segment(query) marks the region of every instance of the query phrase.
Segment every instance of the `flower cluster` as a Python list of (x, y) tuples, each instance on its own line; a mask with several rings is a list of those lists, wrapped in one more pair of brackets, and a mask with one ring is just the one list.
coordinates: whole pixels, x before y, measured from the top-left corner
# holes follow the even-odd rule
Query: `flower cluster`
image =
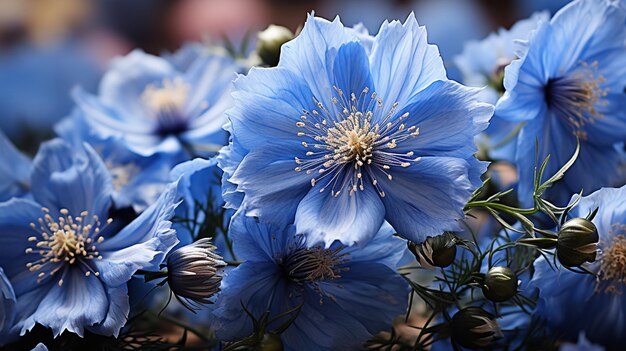
[[(13, 349), (138, 349), (309, 350), (617, 349), (626, 342), (626, 167), (626, 9), (621, 2), (608, 0), (574, 0), (552, 16), (543, 11), (468, 45), (454, 61), (463, 74), (464, 84), (449, 79), (437, 46), (429, 43), (427, 31), (411, 13), (404, 21), (384, 21), (374, 37), (361, 25), (351, 27), (310, 14), (297, 34), (275, 24), (258, 34), (254, 52), (194, 42), (175, 53), (156, 56), (137, 50), (113, 60), (95, 95), (81, 88), (73, 89), (74, 111), (55, 126), (56, 137), (41, 144), (32, 159), (0, 133), (0, 345)], [(498, 171), (507, 166), (514, 179), (504, 183)]]

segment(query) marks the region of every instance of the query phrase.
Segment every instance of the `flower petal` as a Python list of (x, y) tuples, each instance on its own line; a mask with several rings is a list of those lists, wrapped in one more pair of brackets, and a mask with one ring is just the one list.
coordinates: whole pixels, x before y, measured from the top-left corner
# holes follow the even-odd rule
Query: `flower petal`
[(475, 187), (469, 180), (470, 164), (465, 160), (457, 158), (443, 157), (424, 157), (406, 168), (394, 168), (393, 173), (393, 180), (389, 181), (383, 176), (377, 178), (385, 180), (378, 183), (386, 194), (383, 200), (386, 211), (386, 219), (398, 232), (400, 236), (418, 243), (422, 242), (427, 236), (433, 236), (441, 234), (447, 230), (454, 230), (458, 228), (457, 220), (464, 217), (463, 208)]
[(170, 221), (178, 204), (177, 183), (169, 184), (165, 192), (160, 196), (158, 201), (147, 209), (136, 219), (124, 228), (117, 234), (98, 245), (98, 249), (103, 257), (103, 260), (94, 260), (93, 263), (100, 273), (100, 277), (109, 286), (118, 286), (126, 283), (138, 269), (159, 269), (159, 265), (165, 256), (178, 242), (175, 231), (171, 227), (172, 223)]
[(317, 187), (313, 187), (300, 202), (296, 211), (295, 224), (298, 232), (306, 235), (307, 243), (311, 245), (323, 242), (328, 247), (336, 240), (348, 245), (358, 242), (365, 242), (374, 236), (383, 223), (385, 209), (379, 195), (374, 187), (367, 184), (362, 191), (358, 190), (351, 194), (347, 188), (337, 196), (333, 195), (330, 189), (321, 192), (319, 183)]
[(33, 163), (33, 172), (31, 176), (34, 197), (42, 205), (50, 209), (54, 215), (59, 210), (64, 208), (69, 210), (71, 216), (79, 216), (81, 212), (88, 211), (90, 215), (96, 215), (102, 219), (107, 218), (109, 208), (111, 204), (113, 191), (111, 177), (108, 170), (100, 158), (90, 146), (85, 144), (85, 153), (77, 153), (71, 146), (58, 138), (43, 144)]
[(437, 46), (428, 44), (426, 29), (418, 24), (412, 12), (403, 25), (397, 21), (383, 23), (375, 39), (370, 57), (370, 67), (377, 67), (371, 72), (378, 95), (382, 98), (384, 105), (383, 111), (388, 111), (395, 102), (402, 104), (408, 100), (410, 96), (424, 89), (436, 80), (446, 80), (446, 73)]

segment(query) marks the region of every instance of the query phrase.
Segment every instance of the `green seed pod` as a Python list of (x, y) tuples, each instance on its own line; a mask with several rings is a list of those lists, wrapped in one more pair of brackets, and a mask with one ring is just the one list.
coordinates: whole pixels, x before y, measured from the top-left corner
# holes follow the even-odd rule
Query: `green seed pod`
[(283, 351), (284, 347), (282, 342), (280, 336), (273, 333), (265, 333), (263, 336), (257, 349), (259, 351)]
[(485, 275), (482, 287), (483, 295), (488, 299), (495, 302), (503, 302), (513, 297), (517, 293), (518, 283), (516, 274), (508, 267), (496, 266), (498, 267), (492, 267)]
[(270, 67), (274, 67), (278, 65), (280, 55), (281, 45), (294, 38), (294, 34), (287, 28), (275, 25), (270, 25), (268, 28), (258, 33), (258, 39), (256, 51), (263, 62)]
[(457, 239), (453, 234), (446, 232), (447, 233), (433, 237), (427, 237), (425, 241), (421, 244), (416, 244), (410, 241), (407, 242), (408, 248), (414, 255), (422, 267), (433, 269), (436, 267), (444, 268), (449, 266), (455, 259), (457, 249), (456, 245)]
[(454, 342), (463, 347), (470, 349), (483, 349), (489, 346), (498, 338), (502, 337), (499, 325), (495, 320), (493, 315), (478, 307), (468, 307), (458, 311), (453, 317), (451, 323), (451, 337)]
[(571, 267), (576, 267), (581, 265), (586, 262), (593, 263), (596, 259), (597, 244), (599, 237), (596, 226), (589, 220), (584, 218), (574, 218), (564, 223), (559, 230), (556, 251), (558, 259), (564, 266)]

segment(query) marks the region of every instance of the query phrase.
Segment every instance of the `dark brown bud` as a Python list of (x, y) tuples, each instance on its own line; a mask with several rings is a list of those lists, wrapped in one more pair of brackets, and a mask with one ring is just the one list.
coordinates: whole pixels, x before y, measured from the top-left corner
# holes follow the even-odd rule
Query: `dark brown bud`
[(436, 267), (444, 268), (449, 266), (454, 260), (456, 256), (457, 246), (456, 248), (457, 239), (454, 234), (446, 232), (444, 234), (433, 237), (427, 237), (425, 241), (421, 244), (416, 244), (410, 241), (407, 242), (408, 248), (414, 255), (422, 267), (433, 269)]
[(492, 267), (485, 275), (482, 287), (483, 295), (488, 299), (495, 302), (503, 302), (513, 297), (517, 293), (518, 283), (516, 274), (508, 267), (496, 266), (498, 267)]
[(596, 254), (599, 237), (596, 226), (590, 220), (583, 218), (574, 218), (564, 223), (559, 230), (556, 251), (558, 259), (564, 266), (571, 267), (576, 267), (581, 265), (586, 262), (593, 263), (596, 259)]

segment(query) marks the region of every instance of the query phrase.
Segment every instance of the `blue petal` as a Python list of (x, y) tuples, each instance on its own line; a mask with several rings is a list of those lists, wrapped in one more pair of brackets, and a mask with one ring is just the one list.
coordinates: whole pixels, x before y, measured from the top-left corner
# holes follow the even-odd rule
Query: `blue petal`
[(424, 157), (407, 168), (395, 168), (393, 174), (393, 180), (387, 181), (384, 175), (377, 178), (385, 180), (378, 183), (385, 193), (384, 201), (386, 212), (385, 219), (397, 230), (399, 235), (415, 242), (421, 242), (428, 236), (438, 235), (447, 230), (455, 230), (458, 226), (456, 221), (464, 217), (463, 208), (475, 188), (469, 180), (470, 164), (463, 159), (444, 157)]
[(263, 149), (259, 148), (252, 151), (246, 156), (237, 169), (230, 181), (238, 185), (238, 191), (245, 192), (246, 214), (261, 217), (261, 221), (272, 222), (281, 225), (292, 223), (296, 212), (296, 206), (311, 188), (310, 180), (313, 175), (307, 175), (305, 171), (299, 172), (294, 171), (296, 164), (290, 151), (280, 150), (275, 148)]
[(336, 240), (340, 240), (343, 244), (350, 245), (356, 242), (366, 242), (374, 236), (383, 223), (385, 210), (379, 195), (374, 186), (365, 186), (363, 191), (359, 190), (352, 194), (346, 189), (337, 196), (333, 195), (329, 188), (322, 192), (318, 189), (321, 184), (316, 187), (311, 188), (307, 195), (302, 199), (298, 205), (295, 217), (295, 224), (298, 232), (306, 235), (307, 243), (311, 245), (323, 242), (328, 247)]
[(400, 142), (394, 153), (405, 153), (413, 150), (417, 156), (444, 156), (468, 158), (475, 153), (476, 148), (473, 142), (475, 136), (485, 129), (493, 112), (493, 105), (478, 102), (478, 95), (481, 90), (468, 88), (453, 81), (437, 81), (412, 97), (398, 115), (408, 112), (409, 114), (404, 123), (409, 127), (414, 126), (419, 127), (419, 135)]
[(220, 340), (236, 340), (247, 336), (253, 332), (251, 319), (242, 310), (242, 303), (258, 319), (268, 309), (283, 312), (289, 309), (287, 297), (287, 287), (281, 278), (282, 274), (278, 266), (271, 262), (255, 262), (249, 261), (242, 264), (231, 272), (222, 282), (222, 290), (216, 302), (217, 307), (214, 311), (215, 320), (215, 332)]
[(248, 217), (240, 211), (233, 216), (229, 230), (229, 234), (235, 248), (241, 259), (254, 262), (273, 261), (284, 255), (286, 249), (293, 238), (295, 233), (295, 228), (291, 225), (285, 227), (281, 227), (265, 223), (260, 223), (254, 218)]
[(103, 335), (111, 335), (118, 338), (121, 328), (127, 323), (130, 309), (130, 307), (127, 284), (123, 284), (117, 287), (106, 287), (106, 292), (109, 302), (108, 310), (105, 318), (98, 323), (92, 326), (88, 326), (87, 329), (92, 332)]
[(5, 135), (0, 130), (0, 201), (4, 201), (16, 196), (21, 196), (28, 192), (30, 180), (29, 179), (31, 168), (31, 161), (19, 151), (15, 147)]
[(373, 45), (370, 60), (370, 66), (377, 68), (371, 71), (378, 95), (383, 99), (384, 106), (383, 111), (388, 111), (395, 102), (403, 104), (414, 94), (424, 89), (436, 80), (446, 80), (446, 73), (437, 46), (428, 44), (426, 29), (419, 26), (412, 12), (403, 25), (397, 21), (383, 23)]
[(136, 219), (114, 236), (107, 239), (97, 247), (104, 259), (92, 261), (100, 273), (100, 277), (109, 286), (118, 286), (127, 282), (138, 269), (157, 270), (164, 257), (178, 242), (175, 231), (171, 227), (170, 219), (173, 217), (175, 208), (178, 204), (177, 183), (169, 185), (165, 192), (160, 196), (158, 201), (147, 209)]
[(389, 224), (385, 222), (373, 238), (364, 245), (356, 245), (345, 248), (342, 252), (350, 254), (350, 262), (353, 264), (364, 261), (373, 262), (377, 262), (385, 265), (394, 270), (400, 265), (406, 263), (408, 257), (414, 259), (407, 248), (406, 241), (395, 236), (395, 230)]
[(320, 101), (327, 103), (331, 100), (333, 90), (331, 77), (328, 73), (332, 63), (327, 61), (327, 52), (333, 48), (337, 49), (343, 44), (351, 41), (358, 40), (358, 33), (349, 28), (345, 28), (338, 17), (332, 22), (309, 15), (301, 32), (296, 38), (284, 44), (281, 48), (279, 67), (286, 68), (300, 76), (298, 82), (302, 81), (307, 83), (312, 93), (305, 101), (309, 101), (314, 96)]
[(27, 238), (37, 233), (30, 227), (30, 223), (36, 223), (38, 218), (42, 217), (43, 213), (40, 205), (31, 200), (14, 198), (13, 199), (0, 204), (0, 242), (2, 253), (0, 256), (0, 264), (11, 281), (15, 290), (18, 295), (33, 288), (36, 283), (36, 274), (31, 273), (26, 267), (26, 264), (35, 260), (32, 255), (25, 254), (25, 249), (33, 244)]
[(276, 147), (293, 152), (304, 147), (300, 144), (302, 140), (296, 136), (300, 130), (295, 124), (300, 121), (304, 110), (312, 110), (318, 107), (313, 102), (314, 95), (301, 77), (288, 70), (279, 67), (270, 69), (264, 68), (252, 68), (247, 76), (242, 76), (234, 82), (235, 88), (233, 95), (235, 102), (235, 106), (226, 113), (230, 119), (232, 132), (245, 149), (252, 150), (259, 147)]
[(59, 139), (55, 139), (42, 145), (33, 163), (32, 183), (33, 189), (33, 195), (38, 202), (52, 211), (57, 211), (64, 208), (69, 210), (71, 215), (77, 216), (84, 211), (88, 211), (90, 215), (96, 215), (103, 219), (107, 217), (113, 191), (110, 174), (101, 159), (90, 146), (85, 145), (85, 154), (80, 154), (74, 151), (71, 146)]
[[(64, 274), (63, 285), (53, 284), (48, 292), (38, 305), (37, 310), (25, 319), (24, 324), (27, 329), (35, 322), (52, 329), (55, 338), (66, 330), (83, 337), (84, 328), (99, 322), (105, 318), (109, 303), (105, 288), (100, 280), (94, 276), (86, 277), (80, 269), (70, 269)], [(20, 295), (19, 299), (24, 298)]]
[(221, 149), (217, 157), (218, 166), (223, 170), (222, 183), (222, 197), (225, 202), (224, 207), (230, 209), (238, 209), (242, 204), (244, 196), (244, 192), (237, 191), (237, 187), (235, 183), (231, 182), (230, 179), (245, 156), (247, 152), (238, 142), (235, 142), (235, 136), (231, 136), (232, 140), (229, 144)]
[[(342, 45), (336, 53), (333, 69), (334, 81), (334, 85), (343, 91), (347, 95), (354, 93), (357, 97), (366, 87), (372, 91), (376, 90), (371, 80), (368, 58), (364, 48), (359, 42), (350, 42)], [(335, 50), (327, 52), (330, 54)]]

